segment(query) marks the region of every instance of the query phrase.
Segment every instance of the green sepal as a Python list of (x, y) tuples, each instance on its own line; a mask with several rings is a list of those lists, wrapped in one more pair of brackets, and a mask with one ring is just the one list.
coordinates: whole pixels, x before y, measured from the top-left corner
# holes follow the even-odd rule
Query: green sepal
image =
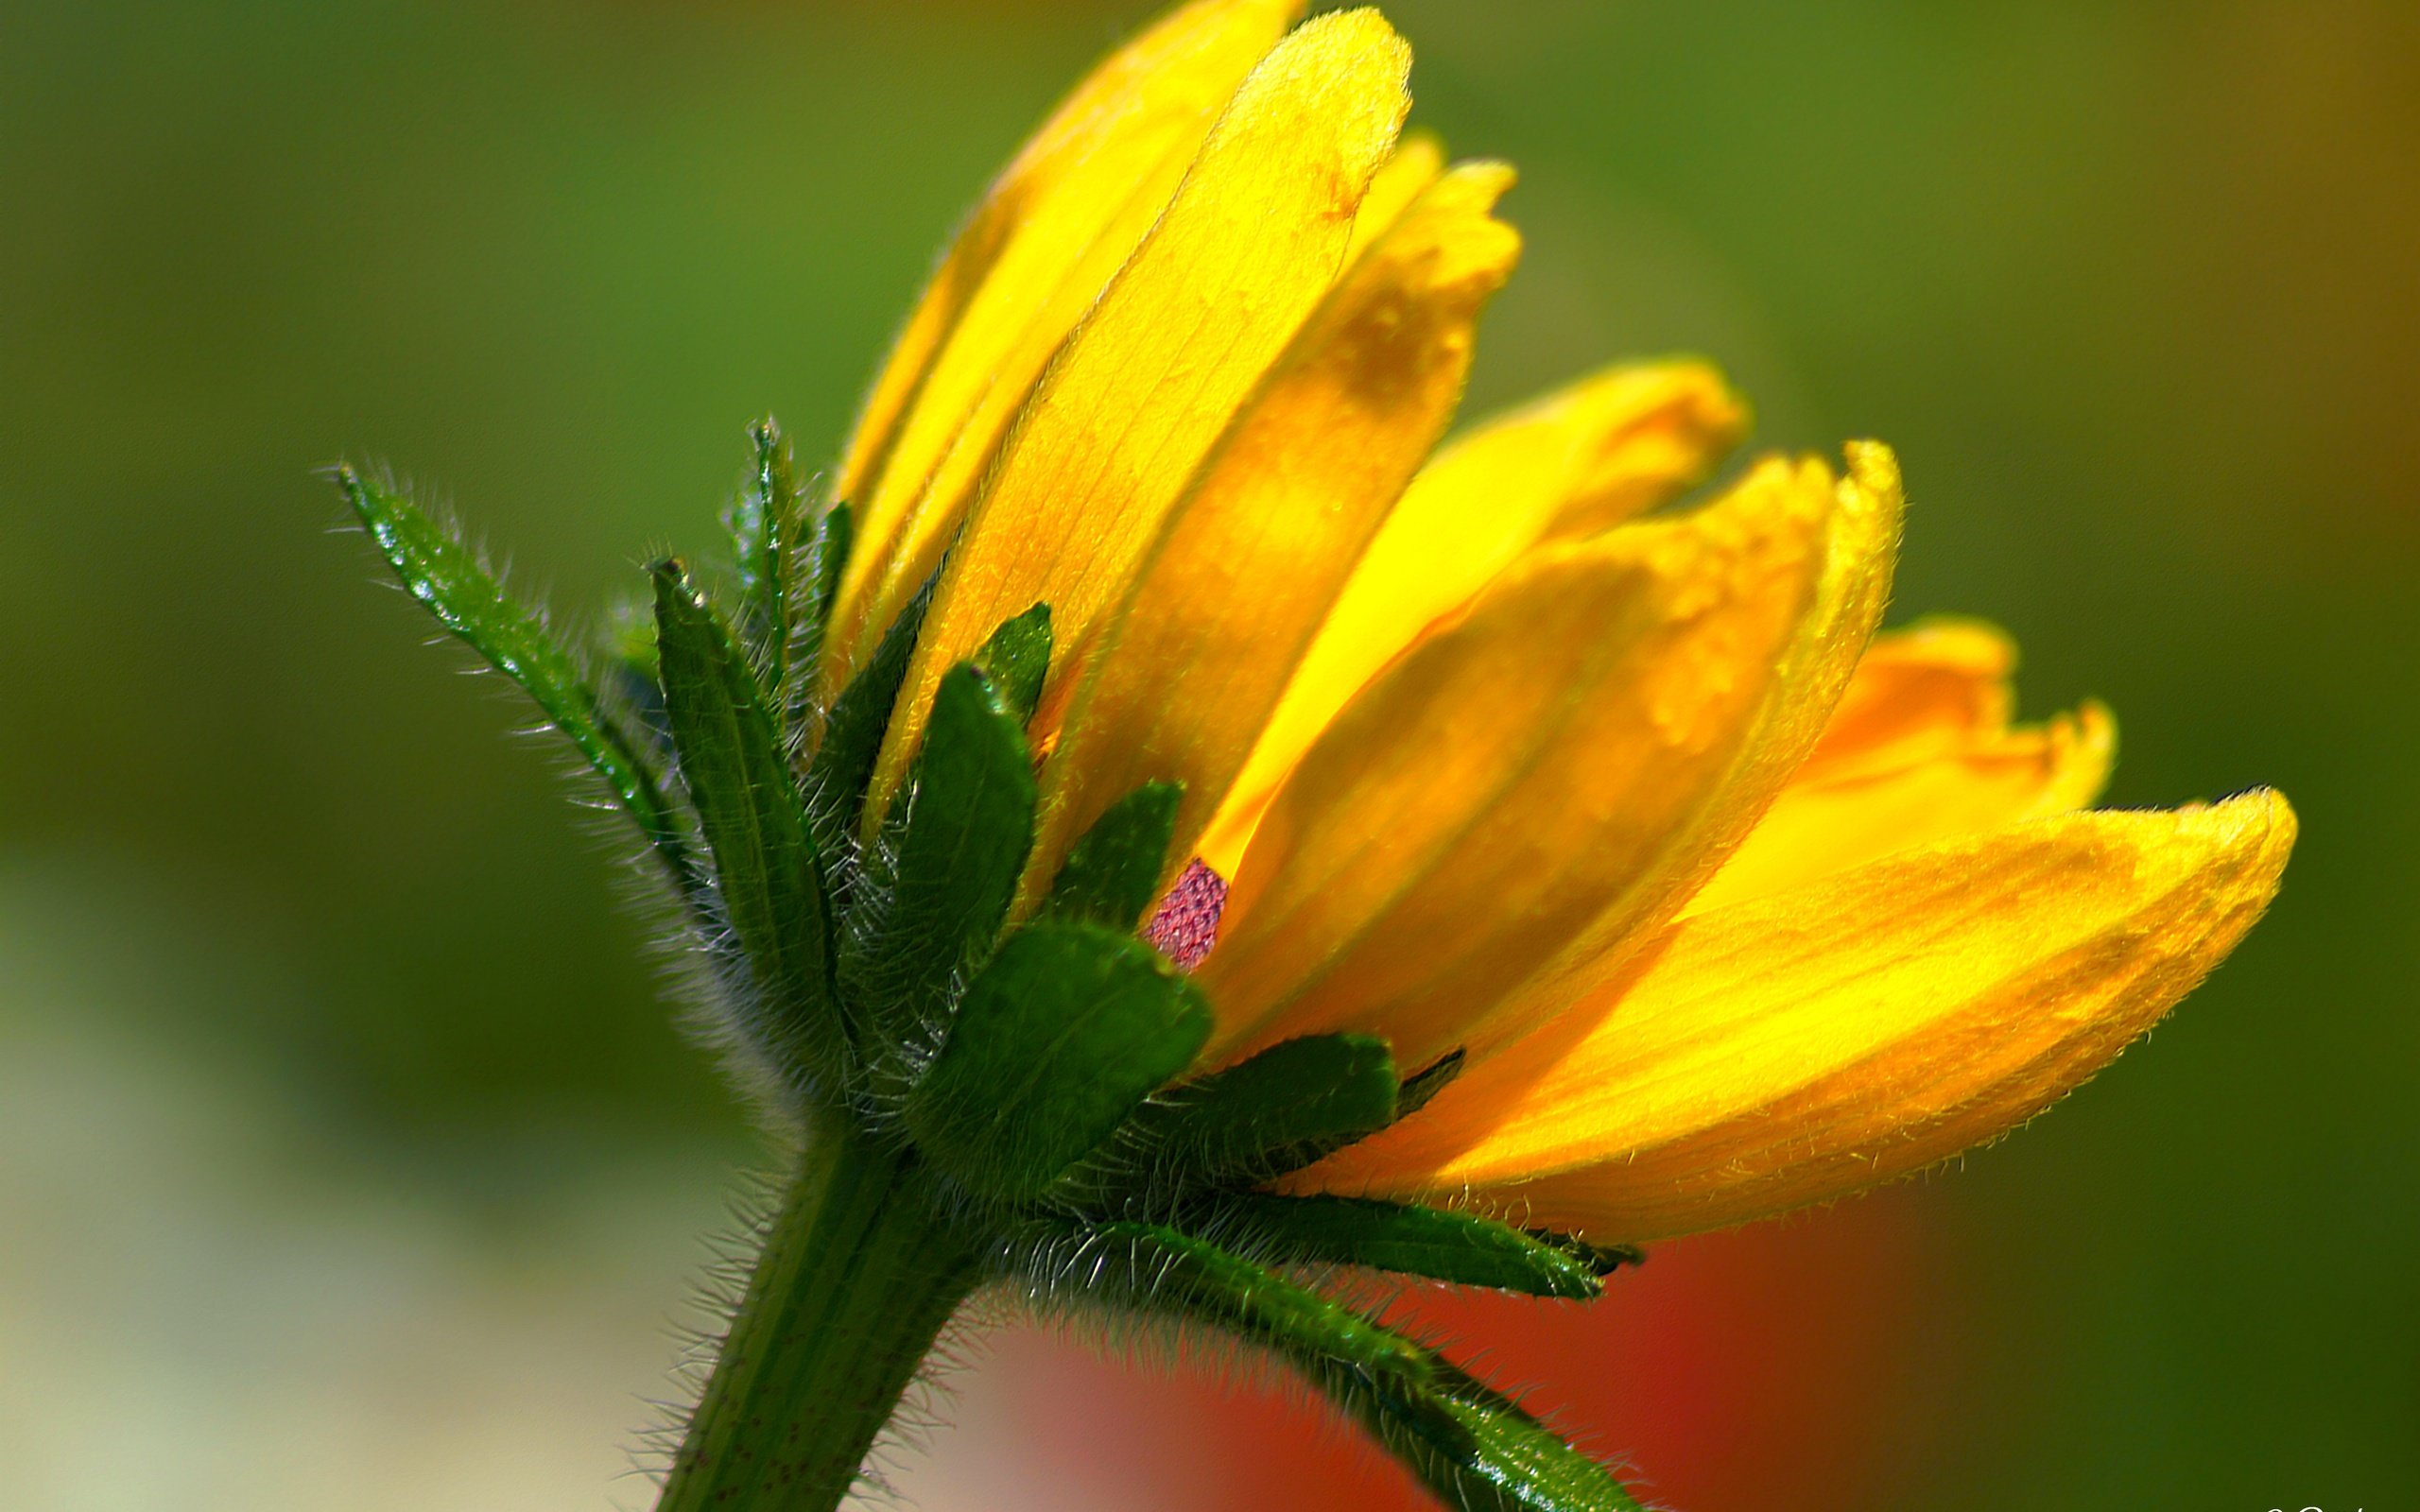
[(1233, 1232), (1256, 1255), (1273, 1263), (1348, 1264), (1408, 1274), (1454, 1284), (1487, 1287), (1546, 1297), (1588, 1298), (1601, 1294), (1600, 1268), (1579, 1253), (1485, 1217), (1419, 1206), (1337, 1196), (1290, 1197), (1240, 1193), (1216, 1201), (1201, 1214), (1205, 1224), (1219, 1233)]
[(1597, 1244), (1570, 1233), (1543, 1228), (1525, 1229), (1531, 1237), (1569, 1253), (1602, 1278), (1625, 1266), (1634, 1267), (1645, 1263), (1647, 1251), (1639, 1246)]
[(870, 1044), (929, 1054), (953, 989), (989, 951), (1004, 919), (1031, 841), (1037, 785), (1018, 719), (1000, 706), (989, 679), (968, 664), (946, 674), (935, 696), (920, 755), (893, 801), (881, 844), (868, 856), (866, 880), (847, 913), (840, 961), (841, 981), (865, 1022)]
[(1428, 1381), (1410, 1387), (1398, 1379), (1374, 1378), (1340, 1362), (1305, 1363), (1305, 1373), (1333, 1400), (1359, 1421), (1444, 1504), (1476, 1512), (1641, 1512), (1641, 1508), (1610, 1469), (1582, 1452), (1514, 1402), (1441, 1358), (1432, 1356)]
[(942, 1050), (904, 1100), (904, 1124), (920, 1149), (940, 1168), (977, 1195), (1007, 1201), (1030, 1200), (1115, 1131), (1148, 1095), (1183, 1072), (1206, 1041), (1213, 1021), (1200, 989), (1138, 938), (1092, 924), (1041, 921), (1012, 933), (970, 984), (959, 1003)]
[(739, 625), (753, 650), (768, 686), (778, 689), (786, 683), (793, 643), (792, 627), (793, 601), (801, 577), (799, 561), (811, 531), (790, 449), (773, 421), (769, 418), (750, 426), (752, 455), (747, 481), (728, 518), (740, 585)]
[(700, 884), (696, 862), (660, 772), (537, 614), (510, 600), (500, 582), (456, 535), (401, 495), (367, 480), (348, 465), (335, 473), (347, 501), (403, 585), (446, 628), (527, 693), (551, 723), (582, 753), (685, 892), (694, 897)]
[(1065, 1294), (1178, 1320), (1212, 1323), (1283, 1358), (1375, 1435), (1446, 1505), (1493, 1512), (1641, 1512), (1611, 1470), (1582, 1453), (1513, 1402), (1409, 1337), (1206, 1239), (1160, 1224), (1124, 1220), (1042, 1228), (1024, 1244), (1032, 1294), (1046, 1301)]
[(1045, 911), (1049, 918), (1096, 922), (1122, 931), (1135, 930), (1156, 899), (1183, 794), (1181, 782), (1147, 782), (1111, 805), (1071, 848), (1053, 883)]
[(1409, 1117), (1419, 1111), (1460, 1074), (1465, 1064), (1466, 1051), (1459, 1046), (1402, 1081), (1393, 1116), (1396, 1121)]
[(888, 628), (873, 658), (855, 675), (833, 702), (807, 774), (805, 793), (817, 840), (837, 860), (853, 845), (869, 785), (889, 721), (904, 682), (911, 654), (940, 577), (938, 568)]
[(801, 630), (811, 630), (820, 638), (828, 624), (845, 566), (854, 543), (854, 511), (846, 501), (833, 504), (820, 518), (804, 583), (804, 595), (794, 620)]
[(832, 1088), (841, 1083), (848, 1036), (831, 976), (831, 931), (818, 855), (777, 729), (754, 672), (722, 617), (690, 587), (679, 562), (666, 559), (652, 568), (665, 703), (683, 777), (715, 860), (721, 907), (756, 990), (755, 1015), (762, 1046), (786, 1072), (807, 1074)]
[(845, 502), (828, 507), (815, 520), (803, 550), (795, 558), (798, 576), (791, 593), (787, 677), (780, 697), (792, 730), (800, 735), (806, 748), (812, 748), (821, 736), (821, 656), (831, 613), (853, 541), (853, 512)]
[(1392, 1123), (1397, 1104), (1397, 1079), (1387, 1041), (1368, 1036), (1339, 1034), (1304, 1037), (1281, 1042), (1232, 1067), (1171, 1089), (1138, 1110), (1099, 1162), (1105, 1184), (1159, 1191), (1251, 1185), (1298, 1167)]
[(1026, 611), (1001, 624), (972, 661), (991, 680), (1001, 702), (1021, 726), (1032, 718), (1046, 683), (1053, 647), (1051, 611), (1046, 604), (1037, 603)]
[(837, 503), (816, 520), (816, 527), (799, 564), (799, 581), (791, 607), (791, 662), (809, 671), (822, 654), (822, 633), (833, 619), (833, 600), (839, 595), (839, 571), (850, 565), (850, 548), (856, 539), (856, 517), (846, 503)]
[(1145, 1313), (1209, 1322), (1295, 1361), (1337, 1362), (1357, 1374), (1409, 1390), (1424, 1385), (1432, 1366), (1426, 1349), (1344, 1305), (1208, 1240), (1165, 1224), (1137, 1220), (1075, 1221), (1040, 1245), (1028, 1246), (1045, 1298), (1064, 1293)]

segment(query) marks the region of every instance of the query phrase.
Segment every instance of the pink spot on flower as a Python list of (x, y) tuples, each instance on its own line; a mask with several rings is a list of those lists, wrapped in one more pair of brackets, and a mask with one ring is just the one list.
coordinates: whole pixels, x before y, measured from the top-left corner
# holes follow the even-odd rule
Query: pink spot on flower
[(1198, 858), (1191, 861), (1160, 903), (1143, 931), (1143, 937), (1182, 970), (1191, 971), (1204, 959), (1216, 943), (1219, 920), (1228, 894), (1227, 883)]

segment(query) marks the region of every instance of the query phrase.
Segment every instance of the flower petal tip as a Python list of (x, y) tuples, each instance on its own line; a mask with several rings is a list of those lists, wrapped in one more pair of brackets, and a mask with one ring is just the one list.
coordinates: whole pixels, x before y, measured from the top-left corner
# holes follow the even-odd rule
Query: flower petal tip
[(2240, 867), (2244, 882), (2260, 892), (2263, 906), (2276, 891), (2299, 833), (2299, 817), (2283, 793), (2262, 786), (2227, 799), (2200, 811), (2196, 828), (2208, 836), (2214, 853), (2232, 859)]
[(1872, 864), (1826, 883), (1684, 920), (1596, 1005), (1594, 1026), (1577, 1040), (1519, 1047), (1468, 1073), (1422, 1116), (1315, 1174), (1370, 1192), (1468, 1190), (1482, 1203), (1599, 1240), (1634, 1241), (1732, 1227), (1919, 1174), (2021, 1126), (2094, 1076), (2167, 1015), (2238, 942), (2274, 897), (2297, 828), (2283, 796), (2260, 788), (2210, 805), (2053, 816)]
[(1848, 442), (1843, 448), (1851, 483), (1877, 500), (1889, 500), (1893, 507), (1903, 499), (1903, 479), (1896, 455), (1890, 446), (1877, 440), (1865, 439)]

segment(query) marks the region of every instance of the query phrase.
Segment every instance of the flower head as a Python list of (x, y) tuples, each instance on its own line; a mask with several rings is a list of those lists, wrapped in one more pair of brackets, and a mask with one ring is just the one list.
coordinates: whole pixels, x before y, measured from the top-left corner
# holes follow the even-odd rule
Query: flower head
[(1215, 1017), (1214, 1064), (1312, 1033), (1377, 1036), (1408, 1070), (1460, 1053), (1462, 1074), (1420, 1113), (1286, 1178), (1284, 1190), (1451, 1201), (1616, 1243), (1731, 1224), (1921, 1170), (2028, 1119), (2109, 1061), (2222, 958), (2274, 892), (2294, 826), (2273, 793), (2166, 813), (2084, 813), (2111, 762), (2111, 721), (2096, 705), (2039, 727), (2010, 724), (2010, 647), (1986, 627), (1945, 622), (1878, 635), (1901, 521), (1900, 471), (1884, 446), (1754, 461), (1703, 503), (1685, 500), (1741, 438), (1746, 408), (1703, 364), (1616, 366), (1439, 446), (1461, 393), (1481, 309), (1516, 263), (1520, 238), (1493, 213), (1512, 173), (1401, 138), (1408, 50), (1374, 10), (1324, 14), (1288, 31), (1294, 7), (1272, 0), (1197, 0), (1101, 64), (1011, 163), (943, 263), (875, 386), (838, 478), (860, 523), (821, 655), (827, 689), (862, 665), (923, 584), (934, 584), (873, 776), (867, 823), (908, 775), (940, 681), (1012, 614), (1046, 603), (1059, 647), (1027, 730), (1041, 757), (1037, 827), (1014, 909), (1030, 914), (1080, 837), (1145, 783), (1180, 789), (1154, 936), (1192, 970)]
[(1611, 1472), (1438, 1352), (1301, 1277), (1340, 1263), (1561, 1298), (1593, 1297), (1637, 1241), (1749, 1220), (1923, 1169), (2027, 1120), (2117, 1056), (2222, 958), (2274, 894), (2294, 828), (2269, 792), (2166, 813), (2087, 813), (2113, 754), (2105, 712), (2013, 725), (2009, 644), (1987, 627), (1945, 621), (1878, 635), (1901, 526), (1901, 473), (1883, 445), (1753, 460), (1698, 498), (1744, 433), (1745, 405), (1702, 363), (1616, 366), (1446, 441), (1482, 311), (1521, 251), (1496, 210), (1512, 170), (1402, 137), (1408, 49), (1374, 10), (1293, 21), (1291, 0), (1193, 0), (1099, 66), (1011, 163), (945, 259), (874, 386), (825, 508), (814, 507), (769, 422), (732, 520), (735, 581), (653, 565), (654, 629), (618, 644), (602, 682), (439, 523), (348, 468), (351, 503), (413, 595), (534, 697), (644, 835), (697, 954), (706, 1029), (791, 1131), (781, 1211), (674, 1466), (664, 1506), (837, 1505), (934, 1333), (976, 1285), (1216, 1328), (1285, 1358), (1455, 1505), (1635, 1509)]

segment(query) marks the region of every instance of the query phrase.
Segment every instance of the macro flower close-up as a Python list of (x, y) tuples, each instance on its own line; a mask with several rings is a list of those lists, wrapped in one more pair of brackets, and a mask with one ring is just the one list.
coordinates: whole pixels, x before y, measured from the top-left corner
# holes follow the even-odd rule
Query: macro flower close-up
[(733, 527), (739, 599), (727, 612), (680, 560), (654, 565), (655, 635), (624, 653), (634, 713), (593, 688), (442, 531), (385, 485), (341, 471), (353, 507), (412, 593), (530, 694), (596, 765), (661, 861), (706, 963), (708, 1025), (800, 1152), (670, 1468), (663, 1506), (835, 1506), (958, 1303), (974, 1291), (1223, 1332), (1297, 1369), (1453, 1505), (1633, 1507), (1613, 1472), (1420, 1341), (1316, 1286), (1338, 1266), (1558, 1297), (1593, 1297), (1646, 1241), (1739, 1224), (1925, 1170), (2031, 1117), (2145, 1032), (2238, 940), (2276, 891), (2295, 826), (2272, 792), (2167, 812), (2089, 813), (2113, 754), (2105, 712), (2013, 727), (2007, 644), (1983, 625), (1939, 622), (1880, 637), (1905, 509), (1898, 460), (1879, 442), (1725, 468), (1747, 417), (1718, 373), (1688, 360), (1612, 368), (1447, 440), (1486, 302), (1513, 270), (1522, 240), (1495, 212), (1512, 171), (1402, 136), (1409, 51), (1376, 11), (1195, 0), (1139, 35), (1079, 86), (992, 186), (908, 319), (821, 502), (769, 423)]
[[(2085, 1142), (1977, 1160), (2000, 1184), (1965, 1219), (1910, 1206), (2100, 1075), (2208, 980), (2312, 871), (2326, 905), (2297, 917), (2372, 936), (2345, 772), (2308, 753), (2386, 738), (2377, 696), (2347, 714), (2303, 686), (2324, 644), (2365, 687), (2397, 620), (2267, 538), (2307, 541), (2234, 494), (2196, 491), (2221, 466), (2082, 397), (2129, 359), (2060, 346), (2038, 370), (1977, 361), (1972, 399), (1945, 375), (1982, 328), (1938, 288), (1856, 284), (1826, 342), (1838, 370), (1932, 374), (1913, 432), (1890, 403), (1834, 405), (1774, 352), (1733, 269), (1636, 206), (1595, 211), (1562, 181), (1533, 222), (1512, 163), (1484, 154), (1492, 121), (1549, 175), (1599, 148), (1474, 85), (1487, 66), (1584, 77), (1601, 59), (1533, 58), (1462, 22), (1445, 93), (1456, 109), (1414, 119), (1412, 46), (1378, 9), (1186, 0), (1132, 19), (982, 188), (908, 302), (854, 411), (759, 419), (713, 533), (653, 521), (655, 480), (594, 504), (570, 402), (531, 401), (545, 486), (577, 500), (548, 545), (603, 537), (617, 596), (589, 619), (555, 613), (461, 512), (380, 460), (378, 404), (427, 397), (442, 352), (348, 399), (342, 458), (320, 469), (367, 551), (458, 660), (490, 675), (595, 816), (582, 867), (619, 888), (617, 932), (580, 936), (512, 881), (544, 831), (470, 800), (455, 841), (429, 817), (454, 803), (451, 748), (426, 716), (346, 715), (350, 687), (385, 686), (351, 640), (284, 700), (237, 677), (180, 683), (180, 706), (249, 731), (241, 780), (143, 803), (165, 832), (250, 850), (247, 816), (326, 812), (318, 859), (192, 886), (143, 947), (82, 952), (140, 897), (106, 870), (61, 869), (0, 947), (17, 998), (196, 1000), (250, 931), (284, 942), (214, 988), (293, 1005), (262, 1065), (215, 1041), (30, 1040), (9, 1149), (166, 1151), (148, 1196), (101, 1208), (0, 1180), (0, 1214), (61, 1214), (0, 1254), (0, 1341), (60, 1295), (145, 1297), (98, 1381), (274, 1381), (254, 1436), (346, 1467), (460, 1458), (457, 1479), (283, 1469), (213, 1486), (385, 1479), (400, 1503), (543, 1495), (534, 1446), (568, 1442), (677, 1269), (635, 1237), (695, 1232), (729, 1205), (665, 1402), (652, 1393), (620, 1485), (662, 1512), (829, 1512), (885, 1497), (935, 1507), (1283, 1505), (1503, 1512), (1918, 1504), (2007, 1480), (2042, 1418), (2022, 1405), (2079, 1391), (2061, 1466), (2142, 1463), (2073, 1504), (2132, 1503), (2226, 1457), (2187, 1383), (2228, 1398), (2266, 1323), (2235, 1336), (2176, 1321), (2219, 1312), (2202, 1277), (2166, 1296), (2175, 1254), (2230, 1272), (2209, 1238), (2342, 1254), (2387, 1141), (2343, 1142), (2341, 1169), (2313, 1176), (2311, 1109), (2365, 1069), (2328, 1054), (2311, 981), (2241, 973), (2078, 1100)], [(699, 140), (759, 140), (752, 85), (692, 114), (635, 108), (614, 169), (681, 178), (700, 236), (890, 262), (883, 179), (951, 122), (772, 145), (693, 185)], [(565, 240), (606, 248), (632, 282), (545, 268), (525, 289), (588, 301), (677, 352), (676, 318), (631, 290), (711, 279), (614, 186), (615, 219)], [(608, 182), (551, 158), (579, 115), (538, 106), (497, 203), (529, 224)], [(919, 26), (1047, 31), (1045, 19), (725, 16), (935, 67)], [(1895, 254), (1819, 242), (1789, 194), (1708, 194), (1810, 266)], [(1860, 187), (1859, 154), (1910, 153), (1944, 196), (1962, 192), (1952, 157), (1866, 117), (1818, 153)], [(781, 363), (863, 372), (800, 332), (847, 328), (717, 296)], [(342, 265), (437, 280), (448, 237), (347, 237)], [(2373, 1482), (2247, 1479), (2245, 1495), (2321, 1512), (2385, 1503)], [(821, 70), (820, 118), (876, 120), (889, 95), (856, 61)], [(2060, 503), (2058, 448), (2105, 444), (2143, 472)], [(408, 1223), (373, 1205), (304, 1221), (276, 1183), (458, 1214)], [(603, 363), (633, 393), (729, 390), (694, 381), (703, 361)], [(1663, 105), (1681, 164), (1716, 160), (1731, 120)], [(404, 1374), (321, 1395), (319, 1338)], [(2019, 702), (2017, 637), (2052, 646), (2057, 712)], [(614, 64), (702, 22), (598, 19)], [(166, 1268), (61, 1263), (80, 1223)], [(487, 1394), (401, 1386), (494, 1346)], [(856, 185), (808, 204), (782, 178), (786, 154)], [(2314, 1261), (2256, 1294), (2318, 1317)], [(1087, 1491), (1175, 1444), (1195, 1470)], [(1135, 1392), (1120, 1370), (1205, 1387), (1216, 1404)], [(1656, 317), (1600, 322), (1594, 278)], [(1483, 366), (1499, 323), (1522, 356), (1517, 383)], [(1835, 226), (1897, 223), (1861, 186)], [(2338, 1205), (2294, 1237), (2273, 1215), (2323, 1196)], [(168, 1281), (189, 1252), (218, 1258), (221, 1281)], [(1704, 352), (1637, 335), (1704, 318)], [(2311, 1143), (2261, 1148), (2254, 1128), (2302, 1127)], [(2347, 1127), (2385, 1116), (2376, 1097), (2342, 1101)], [(199, 575), (259, 605), (242, 568)], [(2173, 1076), (2192, 1091), (2156, 1105), (2142, 1089)]]
[(2239, 937), (2274, 890), (2293, 832), (2290, 810), (2268, 793), (2175, 813), (2069, 816), (2098, 795), (2115, 742), (2103, 711), (2011, 730), (2008, 647), (1986, 627), (1933, 625), (1875, 639), (1899, 542), (1903, 485), (1886, 447), (1853, 443), (1843, 467), (1766, 455), (1687, 507), (1672, 507), (1723, 466), (1746, 428), (1746, 404), (1695, 362), (1615, 367), (1436, 446), (1451, 423), (1483, 305), (1518, 262), (1520, 237), (1494, 214), (1512, 171), (1395, 135), (1407, 107), (1405, 45), (1373, 10), (1327, 14), (1282, 37), (1293, 6), (1234, 0), (1184, 8), (1101, 66), (1014, 160), (950, 253), (882, 374), (834, 487), (863, 508), (823, 652), (827, 683), (846, 675), (943, 559), (873, 783), (877, 801), (895, 784), (942, 673), (1018, 610), (1046, 603), (1061, 646), (1027, 734), (1042, 751), (1038, 835), (1019, 896), (1036, 898), (1080, 833), (1143, 783), (1182, 789), (1160, 882), (1215, 1018), (1210, 1064), (1314, 1032), (1376, 1035), (1408, 1071), (1463, 1056), (1462, 1076), (1417, 1119), (1288, 1178), (1288, 1191), (1437, 1197), (1616, 1244), (1724, 1226), (1921, 1170), (2031, 1117), (2149, 1027)]

